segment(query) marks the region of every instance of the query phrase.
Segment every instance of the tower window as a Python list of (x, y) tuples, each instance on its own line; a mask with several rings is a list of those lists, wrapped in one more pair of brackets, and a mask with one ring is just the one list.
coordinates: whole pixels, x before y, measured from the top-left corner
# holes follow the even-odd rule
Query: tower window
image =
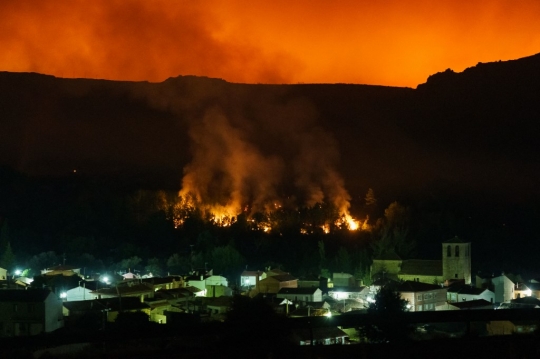
[(455, 247), (455, 257), (459, 257), (459, 247), (457, 244)]
[(449, 244), (447, 247), (447, 257), (451, 257), (451, 247)]

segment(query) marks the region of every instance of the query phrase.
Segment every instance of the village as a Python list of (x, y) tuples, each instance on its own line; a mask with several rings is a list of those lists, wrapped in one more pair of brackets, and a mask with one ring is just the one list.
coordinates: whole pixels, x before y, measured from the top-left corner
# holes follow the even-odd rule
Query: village
[[(0, 275), (4, 280), (4, 288), (0, 290), (0, 337), (32, 336), (51, 333), (62, 328), (75, 328), (85, 325), (88, 329), (105, 330), (126, 313), (143, 313), (149, 322), (175, 327), (225, 321), (236, 296), (258, 299), (266, 303), (279, 316), (291, 318), (329, 317), (364, 313), (375, 300), (380, 287), (390, 288), (406, 301), (407, 312), (483, 310), (494, 310), (524, 308), (540, 308), (540, 280), (501, 273), (473, 276), (471, 243), (455, 237), (441, 243), (441, 260), (402, 259), (393, 251), (374, 259), (371, 268), (372, 283), (368, 286), (349, 273), (335, 272), (330, 279), (322, 276), (300, 277), (277, 268), (247, 269), (242, 272), (240, 278), (230, 280), (211, 269), (196, 269), (186, 274), (172, 274), (162, 277), (154, 277), (151, 273), (139, 274), (131, 272), (85, 276), (81, 269), (64, 264), (45, 269), (39, 275), (32, 278), (8, 274), (4, 268)], [(298, 330), (290, 337), (291, 343), (298, 345), (323, 344), (350, 344), (364, 341), (355, 328), (328, 327), (311, 332)], [(535, 332), (538, 328), (535, 321), (487, 321), (478, 334), (488, 336)], [(439, 335), (453, 336), (465, 334), (458, 329), (445, 329), (441, 326), (418, 325), (414, 335), (437, 331)]]

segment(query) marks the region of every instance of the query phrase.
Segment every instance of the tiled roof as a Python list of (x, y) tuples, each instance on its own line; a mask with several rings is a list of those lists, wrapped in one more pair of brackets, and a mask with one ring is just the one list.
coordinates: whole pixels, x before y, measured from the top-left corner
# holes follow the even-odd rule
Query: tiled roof
[(280, 275), (270, 276), (265, 279), (274, 279), (280, 282), (293, 281), (298, 279), (289, 274), (282, 274)]
[(397, 286), (397, 291), (400, 292), (417, 292), (430, 291), (434, 290), (441, 289), (441, 287), (437, 285), (413, 281), (406, 281)]
[(403, 261), (401, 269), (398, 275), (411, 275), (434, 276), (442, 276), (443, 273), (442, 268), (442, 260), (424, 260), (412, 259)]
[(457, 236), (454, 237), (446, 241), (442, 242), (442, 243), (446, 244), (461, 243), (469, 243), (471, 242), (467, 242)]
[(449, 287), (448, 288), (448, 292), (453, 293), (465, 294), (470, 295), (479, 295), (483, 293), (483, 292), (487, 290), (486, 288), (477, 288), (470, 285), (454, 285)]
[(0, 289), (0, 302), (43, 302), (52, 292), (47, 289), (29, 289), (25, 290), (17, 289)]
[(133, 285), (124, 285), (111, 288), (105, 288), (90, 292), (96, 294), (104, 294), (108, 295), (117, 296), (118, 292), (122, 295), (137, 294), (148, 293), (154, 291), (146, 284), (137, 284)]
[(182, 277), (178, 276), (169, 276), (167, 277), (157, 277), (145, 278), (141, 280), (143, 283), (147, 283), (153, 285), (157, 285), (166, 284), (170, 283), (183, 281)]
[(284, 275), (288, 275), (289, 273), (282, 270), (278, 268), (274, 268), (266, 272), (268, 276)]
[(145, 302), (141, 302), (139, 298), (131, 297), (124, 297), (120, 298), (111, 298), (90, 300), (76, 301), (71, 301), (63, 302), (64, 307), (71, 311), (76, 311), (80, 312), (85, 311), (101, 311), (107, 309), (112, 311), (125, 310), (135, 310), (144, 309), (149, 307)]
[(277, 294), (295, 294), (302, 295), (300, 294), (310, 295), (314, 294), (317, 290), (321, 290), (319, 288), (307, 287), (301, 287), (299, 288), (281, 288), (278, 292)]

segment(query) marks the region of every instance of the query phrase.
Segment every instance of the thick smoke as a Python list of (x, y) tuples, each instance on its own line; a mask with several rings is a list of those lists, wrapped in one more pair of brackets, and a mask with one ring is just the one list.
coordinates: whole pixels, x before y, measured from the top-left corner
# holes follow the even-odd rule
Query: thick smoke
[(295, 183), (299, 190), (303, 191), (306, 195), (306, 206), (312, 206), (316, 204), (325, 202), (331, 204), (343, 214), (347, 214), (350, 206), (350, 196), (345, 188), (343, 179), (337, 171), (336, 166), (339, 159), (339, 155), (337, 144), (331, 135), (320, 128), (315, 128), (309, 132), (301, 135), (299, 143), (299, 154), (294, 163), (295, 175)]
[(152, 105), (175, 113), (184, 123), (189, 133), (191, 159), (185, 167), (180, 194), (183, 201), (188, 200), (219, 218), (234, 217), (241, 213), (267, 212), (283, 205), (298, 207), (326, 203), (336, 208), (341, 216), (349, 217), (350, 198), (338, 169), (339, 157), (339, 147), (331, 132), (324, 128), (314, 105), (304, 98), (298, 98), (282, 88), (247, 86), (230, 84), (217, 80), (189, 78), (179, 78), (167, 81), (146, 95)]
[(254, 144), (248, 142), (247, 138), (241, 130), (232, 126), (226, 117), (217, 108), (207, 112), (202, 121), (194, 124), (190, 130), (190, 136), (192, 140), (193, 160), (185, 167), (181, 193), (182, 197), (193, 196), (197, 203), (201, 203), (218, 214), (230, 216), (236, 216), (249, 203), (254, 210), (268, 210), (267, 206), (277, 200), (276, 189), (280, 182), (282, 170), (282, 161), (276, 157), (265, 157), (258, 150)]

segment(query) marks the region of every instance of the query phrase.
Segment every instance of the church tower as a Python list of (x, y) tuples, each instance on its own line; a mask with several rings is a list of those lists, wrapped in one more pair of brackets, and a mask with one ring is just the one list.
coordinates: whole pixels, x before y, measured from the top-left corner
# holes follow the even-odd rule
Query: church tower
[(471, 284), (471, 247), (470, 242), (466, 242), (456, 236), (456, 237), (442, 243), (442, 253), (443, 275), (444, 280), (464, 279), (466, 284)]

